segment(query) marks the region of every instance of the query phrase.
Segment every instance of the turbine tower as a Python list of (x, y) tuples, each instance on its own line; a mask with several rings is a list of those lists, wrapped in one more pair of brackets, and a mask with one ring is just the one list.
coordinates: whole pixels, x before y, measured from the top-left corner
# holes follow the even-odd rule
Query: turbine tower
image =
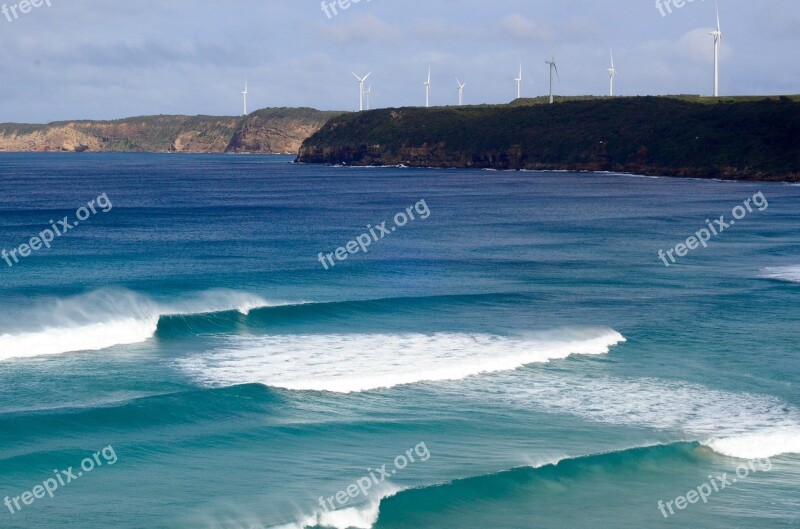
[(357, 80), (359, 85), (359, 111), (364, 111), (364, 83), (366, 79), (370, 76), (372, 72), (370, 72), (362, 78), (357, 75), (354, 72), (353, 75)]
[(609, 93), (610, 97), (614, 97), (614, 79), (616, 75), (616, 71), (614, 66), (613, 55), (613, 50), (611, 53), (611, 67), (607, 70), (610, 74), (610, 91)]
[(244, 90), (241, 94), (243, 95), (244, 109), (244, 114), (242, 115), (246, 116), (248, 115), (247, 108), (248, 91), (248, 87), (247, 78), (245, 81), (245, 86)]
[(364, 93), (366, 100), (366, 110), (370, 110), (371, 108), (370, 102), (371, 90), (371, 86), (370, 84), (368, 88)]
[(458, 90), (458, 105), (461, 106), (463, 105), (463, 90), (467, 83), (461, 84), (458, 78), (456, 78)]
[(550, 104), (554, 104), (553, 83), (553, 72), (555, 71), (556, 76), (560, 81), (560, 76), (557, 69), (557, 65), (554, 55), (551, 61), (546, 61), (544, 62), (550, 66), (550, 96), (549, 100)]
[(426, 101), (425, 105), (427, 109), (429, 106), (429, 98), (431, 82), (431, 70), (429, 66), (429, 68), (428, 77), (426, 82), (423, 83), (425, 87), (426, 97)]
[(517, 85), (517, 99), (521, 98), (522, 87), (523, 81), (523, 75), (522, 62), (520, 62), (519, 69), (519, 74), (517, 78), (515, 78), (515, 81)]
[(709, 33), (709, 35), (713, 37), (714, 43), (714, 97), (719, 97), (719, 50), (722, 38), (718, 5), (717, 6), (717, 30)]

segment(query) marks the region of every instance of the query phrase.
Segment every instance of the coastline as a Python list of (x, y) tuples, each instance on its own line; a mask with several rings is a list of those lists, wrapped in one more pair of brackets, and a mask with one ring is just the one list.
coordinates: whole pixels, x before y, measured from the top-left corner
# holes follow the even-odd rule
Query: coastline
[(299, 157), (292, 163), (306, 165), (322, 165), (332, 167), (374, 168), (399, 168), (427, 170), (469, 169), (478, 171), (552, 173), (556, 172), (584, 174), (598, 174), (617, 175), (648, 178), (669, 178), (703, 180), (707, 180), (723, 182), (764, 182), (769, 183), (800, 184), (800, 172), (784, 175), (756, 175), (748, 173), (732, 173), (707, 170), (694, 170), (687, 168), (677, 171), (671, 169), (645, 168), (635, 167), (618, 169), (594, 168), (588, 168), (581, 166), (559, 165), (515, 168), (466, 165), (440, 165), (434, 166), (410, 163), (387, 164), (377, 163), (319, 162), (303, 160)]
[(307, 163), (356, 166), (401, 166), (427, 168), (474, 168), (478, 169), (615, 172), (657, 176), (744, 181), (800, 182), (800, 104), (790, 98), (709, 102), (700, 103), (676, 97), (623, 97), (590, 100), (578, 99), (552, 104), (519, 104), (491, 106), (384, 109), (335, 117), (302, 144), (297, 161)]

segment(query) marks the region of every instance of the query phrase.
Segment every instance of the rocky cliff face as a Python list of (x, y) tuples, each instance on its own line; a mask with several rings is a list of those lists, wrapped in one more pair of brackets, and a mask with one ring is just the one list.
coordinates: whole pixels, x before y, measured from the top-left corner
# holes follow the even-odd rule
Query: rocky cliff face
[(31, 131), (22, 131), (12, 130), (0, 135), (0, 151), (15, 152), (41, 152), (64, 151), (77, 152), (85, 150), (102, 150), (102, 142), (97, 138), (88, 135), (72, 127), (66, 126), (53, 126)]
[(305, 140), (319, 130), (328, 120), (341, 114), (340, 112), (324, 112), (308, 109), (264, 109), (249, 115), (236, 130), (225, 152), (282, 153), (297, 153), (300, 147)]
[(278, 153), (297, 152), (303, 141), (322, 127), (327, 120), (339, 113), (317, 111), (312, 109), (265, 109), (244, 117), (182, 116), (151, 116), (112, 121), (88, 121), (58, 122), (45, 125), (0, 124), (0, 152), (153, 152), (218, 153), (229, 152)]

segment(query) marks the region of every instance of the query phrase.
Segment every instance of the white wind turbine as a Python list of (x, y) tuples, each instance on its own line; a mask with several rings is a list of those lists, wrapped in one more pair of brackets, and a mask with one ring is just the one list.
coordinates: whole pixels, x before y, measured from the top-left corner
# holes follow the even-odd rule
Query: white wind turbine
[(243, 95), (244, 109), (244, 114), (242, 115), (247, 116), (248, 114), (247, 109), (248, 91), (248, 87), (247, 78), (245, 81), (245, 86), (244, 90), (241, 94)]
[(426, 103), (425, 105), (427, 109), (429, 106), (429, 98), (431, 82), (431, 70), (429, 66), (429, 68), (428, 77), (426, 82), (423, 83), (425, 87), (426, 97)]
[(554, 104), (553, 83), (553, 71), (560, 81), (560, 76), (557, 69), (557, 65), (554, 55), (551, 61), (546, 61), (544, 62), (550, 66), (550, 96), (549, 100), (550, 104)]
[(463, 90), (466, 85), (466, 83), (462, 84), (456, 76), (457, 85), (458, 89), (458, 105), (461, 106), (463, 105)]
[(364, 83), (366, 79), (370, 76), (372, 72), (370, 72), (362, 78), (357, 75), (354, 72), (353, 75), (357, 80), (359, 85), (359, 111), (364, 111)]
[(364, 93), (366, 100), (366, 110), (370, 110), (371, 108), (370, 102), (371, 90), (371, 86), (370, 84), (368, 88)]
[(521, 98), (522, 87), (523, 81), (523, 75), (522, 62), (520, 62), (519, 69), (519, 74), (517, 78), (515, 78), (515, 81), (517, 85), (517, 99)]
[(722, 35), (720, 22), (718, 4), (717, 7), (717, 30), (709, 33), (709, 35), (713, 37), (714, 41), (714, 97), (719, 97), (719, 50), (722, 38)]
[(610, 73), (610, 91), (609, 93), (610, 97), (614, 97), (614, 80), (617, 72), (614, 66), (613, 55), (613, 50), (611, 53), (611, 67), (606, 70)]

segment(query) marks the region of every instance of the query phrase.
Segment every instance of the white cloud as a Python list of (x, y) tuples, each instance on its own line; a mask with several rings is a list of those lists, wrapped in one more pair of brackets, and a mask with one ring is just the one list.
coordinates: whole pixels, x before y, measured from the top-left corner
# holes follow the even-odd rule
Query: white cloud
[(327, 42), (339, 45), (358, 43), (377, 42), (388, 42), (400, 40), (403, 34), (397, 29), (390, 26), (373, 14), (359, 14), (343, 12), (338, 17), (347, 19), (343, 22), (331, 23), (317, 23), (317, 35), (322, 39)]
[(498, 22), (498, 28), (504, 36), (510, 36), (519, 40), (537, 42), (549, 42), (555, 39), (555, 33), (552, 28), (552, 24), (545, 23), (534, 21), (517, 14), (513, 14), (505, 17)]

